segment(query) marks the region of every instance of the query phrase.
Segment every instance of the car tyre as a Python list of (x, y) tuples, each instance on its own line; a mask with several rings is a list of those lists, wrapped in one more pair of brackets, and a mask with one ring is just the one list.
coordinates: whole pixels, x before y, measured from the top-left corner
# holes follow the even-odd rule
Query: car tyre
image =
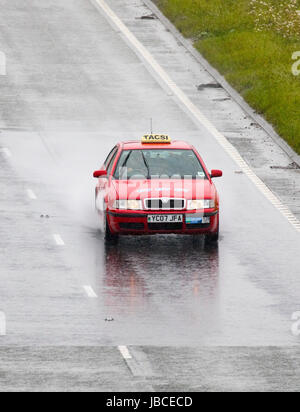
[(214, 243), (214, 244), (218, 242), (219, 240), (219, 225), (218, 223), (218, 227), (216, 232), (208, 234), (205, 239), (206, 241), (206, 243)]
[(107, 219), (106, 213), (104, 211), (104, 238), (106, 242), (111, 244), (115, 244), (118, 242), (119, 236), (111, 233)]

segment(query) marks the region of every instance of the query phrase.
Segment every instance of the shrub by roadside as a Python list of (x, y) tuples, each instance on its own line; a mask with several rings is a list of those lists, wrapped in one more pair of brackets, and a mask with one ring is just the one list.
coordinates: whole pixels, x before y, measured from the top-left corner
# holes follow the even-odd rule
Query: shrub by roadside
[[(185, 36), (193, 39), (195, 46), (210, 63), (215, 66), (255, 110), (266, 118), (283, 138), (300, 154), (300, 74), (296, 77), (295, 62), (292, 57), (295, 52), (300, 51), (300, 0), (153, 0)], [(294, 63), (294, 75), (291, 69)]]

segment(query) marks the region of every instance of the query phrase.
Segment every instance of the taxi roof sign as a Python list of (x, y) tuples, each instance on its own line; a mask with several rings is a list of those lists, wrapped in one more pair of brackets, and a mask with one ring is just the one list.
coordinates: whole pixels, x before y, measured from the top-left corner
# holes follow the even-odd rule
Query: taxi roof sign
[(160, 134), (151, 134), (147, 135), (144, 135), (142, 138), (142, 143), (145, 144), (169, 144), (171, 143), (171, 139), (168, 135)]

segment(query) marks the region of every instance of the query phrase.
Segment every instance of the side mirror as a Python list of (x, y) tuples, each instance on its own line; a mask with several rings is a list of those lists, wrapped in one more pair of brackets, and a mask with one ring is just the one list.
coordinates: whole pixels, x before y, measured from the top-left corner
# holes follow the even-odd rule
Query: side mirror
[(216, 178), (221, 177), (223, 176), (223, 172), (220, 170), (212, 170), (211, 173), (211, 178)]
[(95, 171), (93, 175), (94, 178), (106, 177), (107, 175), (107, 171), (102, 169), (102, 170)]

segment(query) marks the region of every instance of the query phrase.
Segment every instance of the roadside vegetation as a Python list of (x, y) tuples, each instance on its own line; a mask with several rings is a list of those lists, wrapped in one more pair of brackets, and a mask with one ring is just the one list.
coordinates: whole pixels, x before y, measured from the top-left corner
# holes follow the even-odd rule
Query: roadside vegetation
[(192, 39), (196, 47), (208, 61), (222, 73), (230, 84), (235, 88), (256, 111), (264, 116), (275, 128), (278, 133), (300, 154), (300, 0), (153, 0), (157, 5), (185, 36)]

